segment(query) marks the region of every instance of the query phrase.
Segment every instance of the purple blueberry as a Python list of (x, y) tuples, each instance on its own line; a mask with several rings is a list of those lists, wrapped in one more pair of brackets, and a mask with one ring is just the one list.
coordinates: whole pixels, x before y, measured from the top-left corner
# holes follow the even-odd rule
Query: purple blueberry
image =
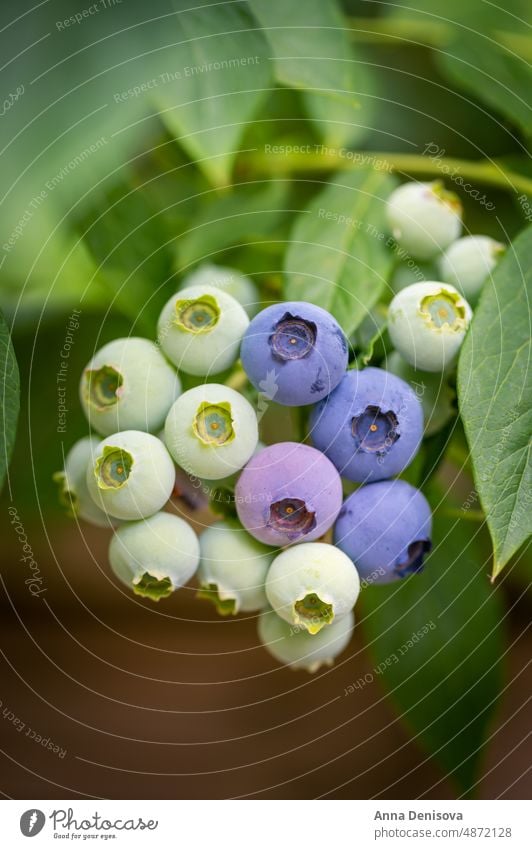
[(348, 359), (347, 341), (342, 330), (331, 314), (321, 308), (305, 302), (286, 302), (271, 306), (261, 311), (251, 322), (242, 340), (241, 355), (243, 366), (250, 380), (256, 388), (266, 394), (269, 399), (286, 406), (299, 406), (316, 403), (327, 395), (337, 386), (345, 372)]
[(274, 546), (283, 546), (298, 542), (308, 542), (320, 538), (334, 523), (342, 504), (342, 488), (340, 478), (332, 463), (321, 453), (312, 447), (290, 442), (276, 444), (263, 449), (250, 460), (241, 474), (235, 489), (235, 500), (239, 519), (249, 533), (262, 542)]
[(432, 523), (430, 506), (422, 493), (404, 481), (398, 479), (390, 481), (382, 481), (361, 487), (347, 498), (342, 508), (334, 529), (334, 544), (353, 560), (363, 583), (388, 583), (421, 571), (424, 558), (431, 548), (430, 540)]
[(412, 388), (403, 380), (384, 370), (370, 367), (360, 371), (354, 370), (348, 371), (341, 382), (328, 398), (324, 399), (314, 408), (311, 418), (311, 432), (314, 445), (326, 454), (343, 476), (350, 480), (367, 483), (394, 476), (407, 467), (417, 453), (423, 433), (423, 418), (422, 405)]

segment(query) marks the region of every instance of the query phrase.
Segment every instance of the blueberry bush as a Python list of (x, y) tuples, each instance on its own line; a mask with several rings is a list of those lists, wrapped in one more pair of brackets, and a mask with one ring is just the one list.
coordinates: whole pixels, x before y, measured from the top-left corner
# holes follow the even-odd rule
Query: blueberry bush
[[(174, 591), (191, 582), (222, 616), (256, 616), (258, 637), (275, 659), (307, 674), (345, 657), (354, 626), (360, 629), (398, 712), (463, 793), (474, 793), (482, 749), (503, 685), (503, 661), (507, 648), (504, 582), (524, 593), (527, 547), (532, 528), (530, 305), (532, 270), (531, 88), (529, 10), (526, 0), (512, 0), (504, 9), (483, 0), (378, 4), (351, 2), (158, 2), (119, 6), (80, 21), (65, 0), (50, 11), (45, 4), (31, 17), (36, 33), (50, 29), (55, 61), (44, 43), (32, 50), (22, 91), (18, 63), (6, 70), (7, 89), (20, 93), (4, 103), (6, 196), (2, 199), (0, 354), (0, 481), (8, 494), (39, 491), (31, 506), (58, 517), (58, 501), (73, 519), (109, 529), (109, 568), (144, 604), (166, 605)], [(188, 523), (198, 488), (210, 498), (209, 524), (198, 536)], [(10, 467), (20, 402), (32, 435), (32, 465), (21, 434)], [(54, 349), (67, 321), (67, 335), (52, 377), (38, 351)], [(416, 650), (396, 654), (417, 633)], [(37, 121), (39, 146), (26, 128)], [(24, 379), (21, 394), (14, 345)]]

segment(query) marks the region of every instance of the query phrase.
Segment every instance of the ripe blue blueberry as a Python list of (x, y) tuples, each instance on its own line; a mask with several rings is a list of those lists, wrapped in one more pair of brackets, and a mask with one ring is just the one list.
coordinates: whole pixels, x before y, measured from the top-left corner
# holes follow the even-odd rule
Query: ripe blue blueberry
[(311, 635), (315, 635), (324, 628), (348, 615), (357, 600), (360, 587), (358, 572), (350, 558), (337, 547), (323, 543), (313, 542), (294, 546), (285, 550), (275, 558), (269, 570), (266, 581), (266, 593), (269, 603), (279, 616), (291, 625), (303, 628)]
[(112, 341), (98, 351), (83, 371), (80, 384), (80, 394), (81, 404), (91, 427), (103, 436), (123, 430), (142, 430), (153, 432), (161, 427), (172, 404), (181, 392), (180, 380), (175, 370), (154, 343), (144, 338), (129, 337)]
[(195, 287), (212, 286), (221, 289), (234, 298), (242, 305), (250, 318), (254, 316), (258, 310), (260, 301), (260, 296), (257, 288), (251, 279), (236, 269), (216, 265), (209, 263), (203, 263), (186, 277), (183, 283), (184, 287)]
[(134, 520), (148, 517), (159, 511), (169, 499), (175, 483), (175, 468), (171, 458), (163, 443), (156, 436), (140, 431), (129, 430), (111, 435), (99, 443), (94, 451), (87, 472), (87, 484), (90, 495), (97, 506), (112, 516), (121, 519)]
[(361, 487), (346, 499), (334, 529), (334, 544), (349, 556), (355, 563), (363, 583), (390, 583), (420, 571), (426, 554), (430, 551), (432, 522), (430, 507), (421, 492), (401, 479), (382, 481)]
[(418, 370), (433, 372), (440, 372), (453, 366), (456, 360), (472, 316), (471, 308), (468, 303), (453, 286), (438, 282), (428, 281), (411, 285), (398, 293), (390, 304), (388, 314), (388, 329), (393, 345), (405, 360)]
[(267, 604), (264, 586), (267, 572), (275, 555), (274, 551), (264, 546), (248, 534), (237, 524), (226, 521), (215, 523), (200, 534), (201, 563), (198, 574), (200, 585), (198, 596), (212, 601), (221, 615), (230, 615), (264, 608)]
[(392, 234), (399, 246), (415, 258), (425, 260), (433, 258), (459, 237), (462, 225), (461, 219), (462, 207), (458, 197), (445, 189), (441, 181), (429, 183), (408, 182), (402, 185), (389, 196), (387, 207), (387, 217)]
[(143, 520), (129, 523), (120, 527), (112, 538), (109, 550), (109, 558), (111, 566), (118, 578), (138, 595), (157, 601), (168, 596), (175, 590), (184, 585), (194, 575), (199, 563), (199, 544), (197, 536), (187, 522), (175, 515), (163, 511)]
[(439, 265), (442, 281), (452, 285), (466, 298), (471, 302), (475, 301), (479, 294), (485, 281), (494, 268), (505, 249), (504, 245), (487, 236), (476, 235), (460, 238), (450, 246), (439, 260)]
[(253, 385), (269, 399), (283, 405), (298, 406), (314, 403), (328, 394), (340, 381), (346, 369), (348, 358), (347, 342), (342, 330), (336, 321), (327, 311), (306, 302), (288, 302), (274, 305), (262, 310), (251, 322), (242, 341), (241, 356), (243, 367)]
[(226, 292), (214, 286), (203, 285), (187, 287), (171, 297), (163, 309), (158, 322), (158, 336), (161, 347), (170, 361), (182, 371), (192, 375), (210, 375), (223, 371), (232, 365), (238, 356), (241, 339), (249, 323), (248, 317), (242, 305)]
[(340, 478), (332, 463), (321, 453), (312, 447), (287, 441), (269, 446), (254, 456), (241, 473), (235, 489), (235, 499), (238, 516), (247, 531), (263, 543), (274, 546), (284, 546), (297, 542), (307, 542), (319, 538), (331, 527), (339, 512), (342, 500), (342, 488)]
[(250, 403), (239, 392), (220, 384), (204, 384), (184, 392), (169, 411), (165, 427), (165, 443), (177, 464), (189, 473), (199, 477), (214, 480), (225, 478), (242, 468), (252, 456), (258, 442), (258, 429), (256, 413)]
[(87, 469), (100, 440), (95, 437), (86, 437), (77, 441), (67, 454), (63, 471), (56, 472), (53, 477), (54, 481), (58, 484), (60, 502), (73, 517), (79, 518), (97, 526), (108, 527), (114, 524), (115, 520), (95, 504), (89, 493), (87, 482)]
[(258, 635), (265, 648), (275, 659), (295, 670), (301, 669), (314, 673), (323, 666), (332, 666), (336, 658), (342, 653), (349, 643), (354, 627), (354, 615), (351, 611), (345, 616), (313, 635), (309, 634), (306, 628), (291, 625), (271, 610), (266, 610), (258, 619)]
[(387, 478), (397, 474), (407, 467), (417, 453), (423, 434), (423, 413), (421, 403), (409, 385), (399, 378), (381, 369), (370, 367), (360, 371), (354, 370), (348, 371), (338, 387), (311, 412), (311, 434), (314, 445), (332, 461), (342, 476), (354, 481), (367, 482)]

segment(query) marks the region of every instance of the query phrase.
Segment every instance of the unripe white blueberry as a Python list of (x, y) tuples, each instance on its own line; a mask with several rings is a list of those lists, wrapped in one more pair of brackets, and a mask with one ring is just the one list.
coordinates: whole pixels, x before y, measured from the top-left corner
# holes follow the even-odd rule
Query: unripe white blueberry
[(62, 504), (72, 516), (82, 519), (96, 526), (112, 526), (116, 521), (99, 507), (94, 502), (89, 493), (87, 482), (87, 469), (100, 440), (95, 437), (86, 437), (77, 441), (67, 454), (63, 471), (56, 472), (53, 477), (59, 488), (59, 497)]
[(201, 588), (197, 596), (212, 600), (221, 616), (262, 609), (267, 605), (264, 587), (267, 572), (275, 555), (274, 550), (266, 547), (254, 539), (239, 526), (226, 521), (215, 523), (200, 534), (201, 561), (198, 576)]
[(464, 237), (451, 244), (439, 261), (439, 265), (442, 281), (455, 286), (462, 295), (471, 301), (476, 300), (484, 283), (505, 250), (505, 245), (487, 236), (476, 235)]
[(314, 636), (324, 627), (346, 616), (353, 607), (359, 594), (360, 584), (358, 573), (352, 561), (336, 547), (324, 543), (312, 542), (299, 544), (284, 551), (275, 558), (268, 573), (266, 583), (266, 593), (269, 603), (279, 616), (292, 625), (303, 627)]
[(256, 413), (250, 403), (239, 392), (220, 384), (205, 384), (186, 391), (173, 405), (167, 417), (165, 428), (165, 442), (176, 463), (189, 473), (201, 478), (216, 480), (228, 477), (247, 463), (255, 450), (258, 440), (258, 429)]
[(457, 196), (445, 189), (441, 180), (430, 183), (409, 182), (402, 185), (390, 195), (387, 205), (387, 219), (393, 236), (399, 245), (413, 257), (424, 260), (433, 258), (459, 237), (461, 230), (462, 206)]
[(169, 596), (172, 592), (187, 583), (196, 571), (199, 561), (199, 544), (197, 536), (187, 522), (175, 515), (164, 512), (159, 512), (149, 518), (126, 524), (118, 529), (111, 540), (109, 551), (109, 558), (111, 566), (118, 578), (138, 595), (155, 600)]
[(138, 337), (128, 337), (112, 341), (99, 350), (85, 368), (80, 381), (80, 398), (83, 409), (91, 426), (103, 436), (123, 430), (142, 430), (151, 432), (160, 429), (172, 404), (181, 392), (181, 384), (176, 371), (152, 341)]
[(249, 323), (249, 319), (242, 305), (229, 294), (213, 286), (204, 285), (188, 287), (173, 295), (162, 310), (158, 323), (158, 336), (160, 344), (167, 357), (180, 369), (189, 374), (203, 376), (217, 373), (230, 367), (238, 357), (241, 339)]
[(276, 614), (272, 609), (261, 614), (258, 623), (258, 634), (263, 645), (276, 660), (295, 669), (302, 669), (314, 673), (323, 666), (332, 666), (335, 660), (348, 645), (354, 628), (354, 615), (352, 611), (339, 620), (335, 620), (331, 625), (321, 630), (318, 634), (312, 635), (304, 628), (291, 625)]
[(87, 471), (87, 483), (89, 492), (96, 505), (116, 518), (132, 520), (148, 517), (159, 511), (168, 500), (172, 492), (175, 480), (175, 468), (171, 458), (163, 443), (153, 435), (140, 431), (129, 430), (114, 434), (107, 437), (97, 445)]
[(183, 280), (183, 287), (196, 287), (213, 286), (223, 290), (237, 300), (244, 308), (250, 318), (254, 316), (260, 307), (260, 296), (257, 288), (250, 278), (235, 269), (208, 263), (203, 263)]
[(393, 299), (389, 307), (388, 318), (388, 329), (393, 345), (405, 360), (417, 369), (430, 372), (443, 371), (454, 364), (472, 316), (472, 312), (468, 303), (453, 286), (435, 281), (428, 281), (412, 285), (400, 291)]

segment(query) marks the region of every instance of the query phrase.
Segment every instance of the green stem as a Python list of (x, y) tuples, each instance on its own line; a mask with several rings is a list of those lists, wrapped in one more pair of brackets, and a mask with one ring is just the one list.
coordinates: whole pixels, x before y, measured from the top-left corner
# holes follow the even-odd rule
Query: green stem
[(457, 508), (445, 508), (441, 510), (441, 515), (447, 518), (463, 519), (475, 522), (484, 522), (486, 517), (481, 510), (469, 510)]
[(391, 170), (408, 176), (415, 175), (432, 175), (452, 180), (458, 177), (466, 183), (472, 181), (506, 190), (511, 190), (532, 195), (532, 179), (503, 168), (494, 162), (481, 162), (436, 156), (376, 151), (355, 151), (355, 158), (346, 156), (346, 150), (313, 144), (309, 146), (309, 152), (271, 153), (256, 151), (242, 156), (241, 161), (245, 167), (257, 172), (275, 176), (304, 172), (336, 170), (351, 170), (375, 165), (381, 170)]
[[(417, 18), (403, 18), (391, 16), (378, 18), (352, 17), (348, 19), (352, 37), (356, 42), (379, 43), (393, 45), (399, 40), (404, 41), (411, 46), (423, 46), (445, 48), (459, 27), (448, 24), (440, 20), (432, 19), (428, 16)], [(492, 34), (496, 41), (508, 49), (525, 59), (532, 59), (532, 39), (524, 35), (496, 29)]]

